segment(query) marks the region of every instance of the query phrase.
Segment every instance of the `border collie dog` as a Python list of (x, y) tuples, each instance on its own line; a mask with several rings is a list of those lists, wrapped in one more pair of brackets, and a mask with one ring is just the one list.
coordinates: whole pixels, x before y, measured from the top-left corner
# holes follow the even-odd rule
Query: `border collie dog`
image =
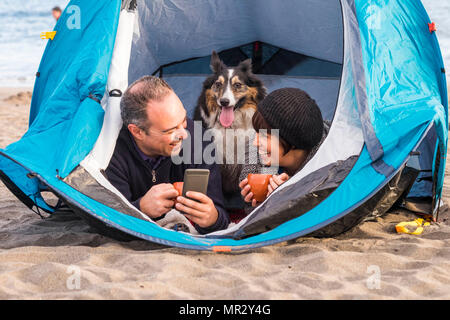
[(220, 59), (217, 53), (213, 50), (210, 64), (213, 74), (204, 81), (202, 91), (195, 110), (194, 120), (201, 120), (205, 128), (216, 131), (215, 138), (217, 157), (223, 159), (222, 164), (223, 192), (227, 194), (238, 192), (239, 176), (242, 166), (238, 159), (240, 155), (236, 154), (243, 151), (247, 154), (250, 141), (248, 137), (243, 139), (239, 137), (243, 131), (252, 130), (252, 117), (257, 108), (257, 104), (266, 96), (266, 90), (261, 81), (252, 72), (252, 64), (251, 59), (244, 60), (236, 67), (227, 67)]

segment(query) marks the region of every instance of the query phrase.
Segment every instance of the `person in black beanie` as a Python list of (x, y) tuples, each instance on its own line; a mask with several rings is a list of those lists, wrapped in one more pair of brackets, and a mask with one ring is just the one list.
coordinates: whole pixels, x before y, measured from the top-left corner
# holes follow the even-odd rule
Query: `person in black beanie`
[[(251, 120), (256, 133), (253, 143), (258, 149), (259, 158), (254, 161), (249, 161), (257, 164), (246, 164), (241, 173), (241, 181), (239, 185), (245, 202), (250, 203), (254, 207), (258, 205), (251, 192), (247, 177), (248, 173), (273, 173), (268, 189), (268, 195), (293, 175), (302, 169), (315, 153), (329, 131), (329, 123), (323, 120), (321, 112), (315, 101), (305, 91), (295, 88), (282, 88), (272, 92), (258, 104), (258, 108)], [(278, 132), (273, 130), (278, 128)]]

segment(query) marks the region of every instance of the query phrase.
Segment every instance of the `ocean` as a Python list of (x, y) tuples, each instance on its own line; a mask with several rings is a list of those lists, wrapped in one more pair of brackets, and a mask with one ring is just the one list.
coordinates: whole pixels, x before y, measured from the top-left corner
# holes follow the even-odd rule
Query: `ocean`
[(450, 0), (422, 0), (422, 4), (423, 3), (431, 20), (436, 23), (437, 32), (436, 32), (440, 46), (444, 62), (444, 65), (446, 69), (447, 83), (450, 83)]
[(51, 14), (51, 9), (56, 6), (60, 6), (63, 10), (68, 3), (68, 0), (0, 0), (0, 86), (9, 87), (28, 87), (33, 86), (36, 71), (37, 71), (47, 40), (40, 39), (41, 32), (54, 30), (55, 20)]
[[(7, 87), (29, 87), (33, 85), (36, 73), (47, 41), (39, 39), (40, 33), (44, 31), (50, 31), (54, 28), (55, 21), (51, 15), (51, 9), (55, 6), (60, 6), (63, 10), (69, 1), (65, 0), (1, 0), (0, 5), (0, 86)], [(447, 70), (447, 78), (450, 83), (450, 0), (422, 0), (432, 21), (437, 24), (437, 34)], [(417, 0), (403, 0), (406, 1), (419, 1)]]

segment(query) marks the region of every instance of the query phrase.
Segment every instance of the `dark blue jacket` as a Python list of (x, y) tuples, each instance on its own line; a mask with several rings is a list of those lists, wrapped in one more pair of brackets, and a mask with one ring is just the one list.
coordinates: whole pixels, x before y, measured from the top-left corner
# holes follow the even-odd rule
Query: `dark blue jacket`
[[(217, 164), (208, 165), (203, 162), (200, 164), (194, 164), (194, 149), (195, 143), (191, 140), (191, 164), (186, 164), (182, 163), (178, 165), (173, 163), (170, 157), (163, 159), (155, 170), (155, 174), (156, 182), (153, 181), (152, 167), (138, 153), (132, 139), (133, 139), (127, 128), (123, 127), (119, 135), (113, 155), (109, 165), (106, 170), (106, 174), (111, 183), (138, 209), (140, 200), (153, 185), (164, 183), (172, 183), (184, 180), (184, 171), (191, 168), (208, 169), (210, 170), (209, 182), (207, 192), (208, 197), (212, 199), (218, 212), (218, 218), (215, 224), (207, 228), (202, 228), (197, 225), (195, 227), (199, 233), (203, 234), (227, 228), (229, 222), (229, 216), (224, 207), (221, 176), (220, 169)], [(190, 132), (190, 137), (194, 138), (194, 122), (188, 118), (186, 130)], [(206, 144), (203, 142), (202, 154)]]

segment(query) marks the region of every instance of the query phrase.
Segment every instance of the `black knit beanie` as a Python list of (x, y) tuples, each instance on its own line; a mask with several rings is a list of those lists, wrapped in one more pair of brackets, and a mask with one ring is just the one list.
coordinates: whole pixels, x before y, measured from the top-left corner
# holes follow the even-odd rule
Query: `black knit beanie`
[(295, 88), (283, 88), (274, 91), (264, 98), (258, 105), (258, 110), (269, 125), (274, 129), (279, 129), (279, 136), (294, 147), (299, 149), (310, 150), (316, 146), (321, 140), (323, 133), (323, 120), (321, 112), (315, 101), (305, 91)]

